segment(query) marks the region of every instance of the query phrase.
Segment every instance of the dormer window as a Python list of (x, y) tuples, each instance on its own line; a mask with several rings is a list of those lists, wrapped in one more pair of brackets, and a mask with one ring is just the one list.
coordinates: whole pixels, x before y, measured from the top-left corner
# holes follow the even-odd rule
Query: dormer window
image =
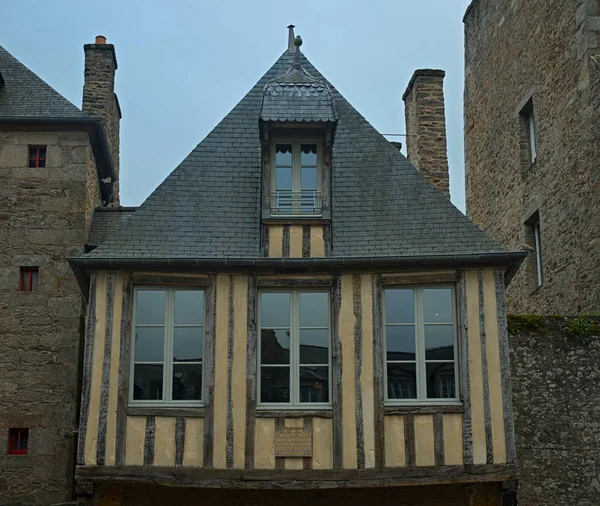
[(299, 140), (275, 138), (272, 144), (272, 157), (275, 169), (272, 183), (271, 206), (271, 213), (275, 216), (321, 216), (322, 204), (320, 181), (322, 149), (322, 142), (318, 139), (307, 139)]

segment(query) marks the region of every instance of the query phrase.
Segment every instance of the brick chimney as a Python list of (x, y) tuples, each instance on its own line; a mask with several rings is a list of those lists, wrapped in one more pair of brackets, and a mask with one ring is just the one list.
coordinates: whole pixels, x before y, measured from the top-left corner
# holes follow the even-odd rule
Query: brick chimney
[(116, 54), (113, 44), (107, 44), (104, 36), (98, 35), (95, 40), (95, 44), (84, 44), (85, 62), (82, 110), (89, 115), (102, 118), (109, 145), (112, 161), (117, 179), (113, 184), (113, 191), (115, 200), (114, 204), (119, 206), (119, 192), (118, 181), (119, 175), (120, 125), (121, 113), (118, 99), (114, 91), (115, 77), (117, 66)]
[(402, 98), (405, 103), (406, 139), (408, 159), (436, 188), (449, 197), (449, 180), (443, 87), (443, 80), (446, 73), (442, 70), (420, 69), (415, 71)]

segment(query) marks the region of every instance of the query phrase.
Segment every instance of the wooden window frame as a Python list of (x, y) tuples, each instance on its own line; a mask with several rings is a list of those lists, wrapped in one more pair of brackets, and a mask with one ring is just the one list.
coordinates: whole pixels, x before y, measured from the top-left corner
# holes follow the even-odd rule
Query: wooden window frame
[[(8, 456), (24, 456), (28, 455), (29, 432), (29, 428), (9, 428), (8, 433)], [(22, 437), (23, 433), (25, 433), (27, 437), (27, 445), (25, 449), (20, 449), (20, 444)], [(13, 441), (13, 437), (16, 432), (17, 439), (17, 444), (14, 448)]]
[[(27, 267), (21, 266), (19, 273), (19, 292), (34, 292), (38, 291), (39, 287), (39, 267)], [(33, 289), (34, 274), (37, 274), (36, 284), (35, 289)]]
[[(131, 341), (129, 391), (129, 397), (128, 406), (133, 407), (171, 407), (175, 408), (198, 407), (204, 407), (206, 395), (206, 364), (207, 336), (206, 327), (208, 316), (207, 291), (205, 286), (191, 286), (135, 285), (133, 292), (133, 303), (131, 333)], [(202, 384), (200, 400), (172, 400), (173, 372), (173, 360), (174, 328), (185, 325), (174, 325), (175, 293), (180, 291), (202, 291), (204, 303), (204, 322), (202, 326), (203, 339), (202, 346), (203, 350), (202, 359)], [(164, 343), (163, 362), (152, 362), (163, 366), (163, 399), (157, 400), (144, 400), (134, 399), (135, 359), (135, 342), (137, 302), (137, 294), (141, 291), (165, 291), (165, 319), (163, 324), (164, 328)], [(140, 362), (140, 364), (153, 364), (150, 362)], [(201, 325), (187, 325), (193, 327), (198, 327)], [(162, 326), (157, 324), (154, 326)]]
[[(28, 149), (28, 168), (45, 168), (47, 159), (47, 145), (30, 145)], [(32, 156), (32, 151), (35, 151), (35, 156)], [(41, 155), (43, 149), (43, 157)]]
[[(434, 406), (461, 405), (461, 399), (459, 371), (460, 361), (458, 341), (458, 309), (456, 291), (456, 287), (454, 283), (435, 284), (400, 284), (391, 284), (383, 286), (381, 308), (383, 327), (383, 341), (382, 345), (384, 380), (384, 406), (405, 406), (412, 405), (425, 406), (429, 405)], [(415, 334), (415, 360), (417, 393), (416, 398), (408, 399), (396, 399), (388, 397), (388, 390), (387, 371), (388, 367), (387, 352), (387, 320), (385, 312), (385, 292), (389, 289), (408, 289), (413, 290), (413, 294), (415, 316), (414, 320)], [(454, 366), (454, 372), (455, 398), (427, 398), (427, 388), (426, 364), (437, 362), (425, 359), (425, 340), (424, 333), (425, 325), (423, 313), (423, 289), (451, 288), (451, 292), (453, 336), (454, 356), (453, 362)], [(450, 361), (438, 361), (442, 363), (450, 363)], [(449, 324), (444, 322), (439, 324)]]
[[(295, 287), (293, 288), (259, 288), (258, 293), (258, 316), (257, 320), (258, 324), (257, 363), (257, 410), (283, 411), (288, 410), (300, 411), (329, 410), (333, 407), (332, 399), (333, 394), (332, 383), (332, 321), (330, 297), (331, 291), (327, 289)], [(262, 324), (261, 320), (262, 308), (262, 293), (290, 293), (290, 361), (289, 366), (281, 365), (281, 367), (289, 367), (290, 373), (290, 403), (271, 403), (261, 402), (261, 344)], [(324, 293), (329, 295), (328, 299), (329, 326), (327, 330), (329, 335), (328, 360), (327, 364), (300, 365), (299, 354), (299, 293)], [(328, 366), (328, 384), (329, 398), (327, 403), (305, 402), (300, 402), (299, 375), (301, 365), (311, 367)], [(266, 363), (265, 367), (273, 366)]]

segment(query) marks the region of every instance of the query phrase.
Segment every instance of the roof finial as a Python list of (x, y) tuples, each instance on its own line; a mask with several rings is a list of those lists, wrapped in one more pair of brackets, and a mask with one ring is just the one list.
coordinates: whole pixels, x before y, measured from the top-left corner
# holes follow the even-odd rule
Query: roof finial
[(288, 36), (288, 51), (294, 50), (294, 40), (295, 36), (294, 33), (294, 29), (295, 25), (291, 24), (287, 27), (289, 31)]
[(296, 36), (298, 37), (295, 37), (293, 42), (295, 47), (294, 61), (294, 65), (300, 65), (300, 46), (301, 46), (303, 42), (300, 36)]

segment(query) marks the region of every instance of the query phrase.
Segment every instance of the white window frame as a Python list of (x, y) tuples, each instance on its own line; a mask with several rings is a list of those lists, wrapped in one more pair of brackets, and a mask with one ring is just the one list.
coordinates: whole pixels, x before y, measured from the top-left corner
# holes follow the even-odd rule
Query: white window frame
[[(384, 390), (384, 404), (389, 406), (422, 405), (458, 405), (462, 404), (460, 391), (459, 374), (460, 359), (458, 344), (457, 319), (456, 288), (454, 284), (425, 284), (421, 285), (387, 285), (383, 286), (382, 303), (383, 332)], [(454, 364), (455, 398), (427, 398), (426, 362), (432, 363), (436, 361), (425, 360), (425, 349), (423, 303), (423, 289), (436, 289), (439, 288), (451, 288), (454, 343)], [(385, 293), (386, 289), (413, 289), (414, 297), (415, 356), (417, 397), (413, 399), (400, 399), (388, 398), (388, 375), (387, 370), (388, 366), (387, 353), (387, 320), (385, 312)], [(439, 325), (448, 325), (447, 321)], [(438, 361), (448, 363), (450, 361)]]
[(531, 158), (531, 163), (535, 162), (537, 158), (536, 132), (535, 125), (535, 120), (533, 111), (533, 107), (527, 112), (527, 117), (529, 133), (530, 152)]
[[(330, 295), (330, 290), (298, 287), (300, 288), (260, 289), (258, 293), (258, 331), (257, 362), (257, 409), (268, 410), (315, 410), (332, 409), (332, 350), (331, 327), (331, 298), (328, 297), (329, 326), (328, 331), (329, 336), (328, 359), (328, 364), (302, 364), (303, 367), (318, 367), (328, 365), (328, 386), (329, 400), (325, 403), (308, 403), (300, 402), (300, 386), (299, 373), (300, 369), (299, 328), (299, 293), (325, 293)], [(262, 366), (261, 362), (262, 326), (261, 318), (262, 312), (262, 293), (290, 293), (290, 366), (281, 365), (281, 367), (290, 367), (290, 403), (261, 403), (261, 372)], [(265, 364), (266, 368), (273, 365)]]
[(541, 287), (543, 283), (543, 270), (541, 244), (541, 234), (540, 221), (538, 217), (533, 224), (533, 230), (535, 247), (536, 263), (536, 287)]
[[(205, 406), (206, 374), (206, 347), (207, 295), (205, 287), (195, 287), (189, 286), (183, 287), (173, 286), (175, 287), (144, 285), (140, 286), (134, 286), (131, 335), (131, 339), (129, 391), (129, 405), (137, 407), (201, 407)], [(179, 291), (204, 291), (204, 309), (203, 340), (202, 379), (201, 400), (172, 400), (173, 362), (172, 356), (173, 352), (175, 293)], [(141, 291), (162, 291), (166, 292), (165, 301), (165, 319), (164, 326), (165, 332), (163, 358), (163, 400), (134, 400), (135, 352), (135, 339), (137, 308), (137, 293)], [(180, 327), (186, 326), (195, 327), (199, 325), (176, 325)]]

